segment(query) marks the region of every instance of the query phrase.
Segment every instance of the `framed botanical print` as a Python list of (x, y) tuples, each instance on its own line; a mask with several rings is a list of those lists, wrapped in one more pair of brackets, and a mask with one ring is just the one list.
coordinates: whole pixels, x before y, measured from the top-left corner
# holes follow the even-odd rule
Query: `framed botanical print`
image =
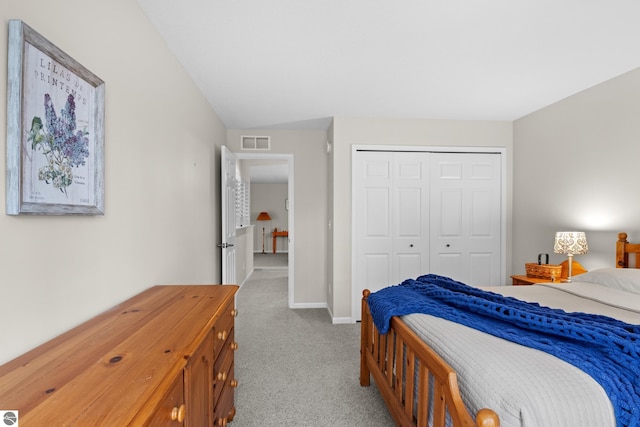
[(9, 215), (33, 214), (46, 215), (60, 215), (73, 214), (96, 215), (104, 214), (104, 105), (105, 85), (103, 81), (23, 22), (12, 19), (9, 23), (7, 121), (7, 186), (6, 209)]

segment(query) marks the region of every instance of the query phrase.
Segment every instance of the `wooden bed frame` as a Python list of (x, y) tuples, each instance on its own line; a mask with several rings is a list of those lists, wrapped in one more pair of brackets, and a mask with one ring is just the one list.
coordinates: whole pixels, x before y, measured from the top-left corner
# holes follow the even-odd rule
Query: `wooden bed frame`
[[(428, 422), (432, 417), (433, 427), (445, 427), (446, 413), (450, 415), (454, 427), (465, 426), (500, 427), (497, 414), (489, 409), (481, 409), (473, 421), (460, 396), (456, 372), (423, 341), (398, 317), (392, 317), (389, 331), (384, 335), (379, 333), (372, 320), (367, 300), (371, 292), (364, 289), (362, 301), (360, 385), (370, 386), (370, 375), (373, 377), (390, 411), (398, 426), (405, 427), (413, 426), (428, 427)], [(432, 396), (429, 396), (429, 379), (433, 381)], [(430, 408), (429, 401), (433, 402)]]
[[(640, 268), (640, 244), (630, 244), (627, 240), (628, 235), (624, 232), (618, 233), (618, 240), (616, 243), (616, 268)], [(629, 259), (629, 254), (633, 254), (633, 263), (630, 264)]]
[[(361, 386), (369, 386), (372, 375), (398, 427), (427, 427), (432, 418), (432, 427), (445, 427), (446, 414), (449, 414), (454, 426), (500, 427), (499, 416), (492, 409), (481, 409), (473, 420), (460, 395), (455, 371), (434, 351), (423, 341), (398, 317), (392, 317), (388, 334), (381, 335), (373, 323), (367, 300), (370, 294), (370, 290), (364, 290), (362, 302), (360, 381)], [(616, 268), (634, 268), (629, 266), (629, 254), (632, 254), (635, 268), (640, 268), (640, 244), (630, 244), (627, 240), (627, 233), (620, 232), (616, 244)], [(429, 379), (433, 380), (433, 390), (429, 389)]]

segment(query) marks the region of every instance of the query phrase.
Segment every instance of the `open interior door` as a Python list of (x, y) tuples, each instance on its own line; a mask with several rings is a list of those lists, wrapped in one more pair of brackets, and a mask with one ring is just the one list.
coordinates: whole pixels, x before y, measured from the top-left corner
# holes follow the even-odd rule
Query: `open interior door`
[(222, 228), (221, 233), (223, 241), (218, 246), (222, 248), (221, 262), (222, 268), (222, 284), (236, 284), (236, 259), (235, 255), (236, 221), (235, 209), (236, 197), (236, 156), (225, 147), (227, 146), (221, 146), (221, 202)]

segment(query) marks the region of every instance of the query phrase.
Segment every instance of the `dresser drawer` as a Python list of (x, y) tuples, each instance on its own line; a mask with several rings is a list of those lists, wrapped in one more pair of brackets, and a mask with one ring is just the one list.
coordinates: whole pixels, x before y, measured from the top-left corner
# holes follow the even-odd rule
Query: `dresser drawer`
[(183, 426), (186, 413), (186, 407), (184, 403), (183, 390), (183, 376), (179, 375), (169, 392), (159, 404), (157, 410), (152, 416), (147, 424), (147, 425), (157, 427), (174, 427)]
[(223, 426), (232, 421), (235, 415), (234, 396), (234, 391), (237, 384), (234, 378), (234, 368), (232, 364), (229, 370), (227, 381), (223, 384), (220, 396), (216, 403), (214, 411), (214, 426)]
[(226, 383), (233, 378), (230, 371), (234, 358), (234, 352), (232, 346), (234, 335), (232, 330), (230, 338), (229, 336), (214, 366), (213, 377), (213, 391), (214, 402), (216, 402), (225, 384)]
[(218, 357), (227, 340), (231, 334), (234, 326), (234, 321), (236, 313), (233, 302), (232, 300), (223, 310), (221, 317), (217, 320), (214, 326), (214, 360)]

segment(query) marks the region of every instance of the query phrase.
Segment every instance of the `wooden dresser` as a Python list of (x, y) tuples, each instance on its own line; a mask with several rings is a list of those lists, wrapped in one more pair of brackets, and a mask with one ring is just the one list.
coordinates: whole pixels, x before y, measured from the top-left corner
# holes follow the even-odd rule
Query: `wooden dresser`
[(19, 410), (20, 426), (188, 426), (192, 427), (225, 426), (235, 416), (234, 389), (237, 385), (234, 375), (234, 351), (238, 348), (234, 338), (234, 295), (239, 287), (228, 285), (178, 285), (153, 287), (0, 367), (0, 410)]

